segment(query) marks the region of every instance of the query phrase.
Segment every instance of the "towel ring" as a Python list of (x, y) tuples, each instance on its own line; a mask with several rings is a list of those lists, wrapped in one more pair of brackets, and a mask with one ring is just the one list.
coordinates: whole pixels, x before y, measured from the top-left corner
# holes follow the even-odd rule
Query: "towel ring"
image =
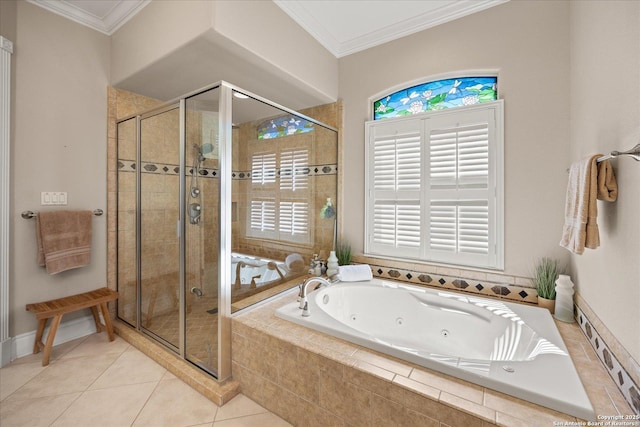
[[(29, 210), (27, 211), (22, 211), (21, 215), (23, 219), (31, 219), (35, 218), (38, 214), (38, 212), (34, 212)], [(102, 216), (104, 212), (102, 209), (96, 209), (93, 211), (93, 215), (98, 216)]]

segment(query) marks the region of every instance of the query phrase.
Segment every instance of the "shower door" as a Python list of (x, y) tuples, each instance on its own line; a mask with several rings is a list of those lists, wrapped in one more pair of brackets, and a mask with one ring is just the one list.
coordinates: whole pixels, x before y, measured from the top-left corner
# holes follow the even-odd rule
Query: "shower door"
[(178, 352), (180, 344), (180, 249), (179, 240), (180, 170), (180, 117), (178, 105), (173, 105), (162, 110), (141, 116), (140, 122), (139, 175), (140, 184), (139, 199), (139, 263), (141, 327)]
[(117, 124), (118, 153), (117, 193), (117, 275), (119, 299), (117, 305), (118, 317), (133, 326), (137, 326), (138, 322), (137, 257), (136, 252), (137, 232), (136, 228), (137, 180), (136, 174), (137, 154), (137, 120), (135, 116)]
[(205, 370), (217, 376), (218, 372), (218, 362), (219, 282), (220, 213), (219, 106), (219, 88), (215, 88), (188, 98), (185, 102), (185, 175), (184, 204), (186, 213), (184, 222), (185, 248), (185, 296), (186, 303), (185, 326), (185, 358)]

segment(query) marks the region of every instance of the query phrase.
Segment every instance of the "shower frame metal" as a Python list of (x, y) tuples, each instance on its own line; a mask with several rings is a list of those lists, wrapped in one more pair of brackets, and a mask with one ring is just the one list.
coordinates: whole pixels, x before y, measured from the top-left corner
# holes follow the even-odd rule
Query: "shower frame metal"
[[(335, 128), (224, 81), (220, 81), (181, 96), (165, 103), (161, 106), (138, 113), (117, 120), (116, 125), (134, 118), (136, 125), (136, 290), (136, 322), (135, 329), (156, 340), (177, 353), (186, 362), (192, 363), (186, 357), (185, 303), (186, 295), (186, 225), (188, 221), (186, 209), (186, 112), (186, 100), (216, 88), (220, 88), (218, 109), (219, 123), (218, 129), (219, 147), (220, 190), (219, 199), (219, 224), (220, 228), (218, 282), (218, 360), (217, 381), (223, 381), (231, 377), (231, 286), (232, 218), (232, 99), (234, 90), (258, 101), (299, 117), (337, 133)], [(142, 278), (141, 259), (142, 255), (141, 184), (141, 120), (170, 111), (179, 107), (180, 118), (179, 123), (179, 197), (180, 203), (177, 230), (179, 244), (179, 335), (177, 348), (142, 327), (142, 312), (141, 289)], [(116, 246), (119, 237), (116, 232)]]

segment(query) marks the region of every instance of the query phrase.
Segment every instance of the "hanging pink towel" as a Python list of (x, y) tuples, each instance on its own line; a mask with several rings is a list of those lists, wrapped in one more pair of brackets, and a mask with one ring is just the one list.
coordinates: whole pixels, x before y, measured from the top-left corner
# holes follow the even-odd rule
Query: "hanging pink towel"
[(36, 218), (36, 237), (38, 249), (38, 265), (45, 266), (48, 273), (55, 274), (68, 270), (85, 266), (90, 264), (92, 232), (92, 211), (53, 211), (51, 212), (40, 212)]

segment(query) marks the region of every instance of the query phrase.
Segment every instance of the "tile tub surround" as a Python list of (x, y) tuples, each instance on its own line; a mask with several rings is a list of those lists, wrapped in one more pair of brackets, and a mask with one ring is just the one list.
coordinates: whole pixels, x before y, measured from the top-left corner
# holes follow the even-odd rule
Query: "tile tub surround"
[[(629, 372), (634, 372), (631, 370), (628, 371), (625, 367), (618, 359), (607, 343), (613, 343), (612, 337), (606, 340), (602, 337), (605, 333), (601, 333), (591, 324), (596, 322), (593, 322), (588, 318), (580, 307), (576, 307), (577, 314), (576, 319), (580, 327), (606, 370), (613, 379), (616, 385), (626, 400), (630, 405), (636, 415), (640, 415), (640, 394), (638, 384)], [(587, 311), (587, 305), (582, 307)], [(618, 354), (622, 353), (620, 348)]]
[[(240, 382), (242, 393), (295, 425), (357, 425), (486, 426), (551, 426), (555, 422), (579, 422), (575, 418), (501, 393), (424, 368), (294, 324), (275, 317), (275, 310), (297, 297), (294, 290), (232, 317), (233, 366), (234, 378)], [(598, 415), (628, 415), (632, 412), (577, 325), (556, 322), (595, 410)]]

